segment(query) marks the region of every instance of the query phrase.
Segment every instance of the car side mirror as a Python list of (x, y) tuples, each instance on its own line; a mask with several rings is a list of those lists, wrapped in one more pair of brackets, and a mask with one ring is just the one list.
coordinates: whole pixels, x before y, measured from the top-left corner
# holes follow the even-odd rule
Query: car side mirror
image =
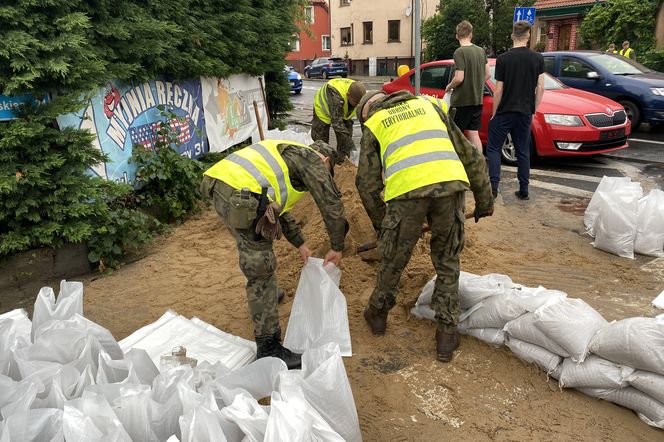
[(595, 71), (591, 71), (586, 74), (586, 76), (587, 78), (593, 80), (599, 80), (601, 77), (599, 73)]

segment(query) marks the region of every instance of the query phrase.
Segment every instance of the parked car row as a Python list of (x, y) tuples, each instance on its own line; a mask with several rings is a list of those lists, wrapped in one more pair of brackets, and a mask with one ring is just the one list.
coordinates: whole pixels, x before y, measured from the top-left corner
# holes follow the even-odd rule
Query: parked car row
[(319, 77), (325, 79), (327, 79), (332, 76), (340, 76), (343, 78), (347, 77), (348, 73), (348, 68), (344, 59), (336, 57), (322, 57), (313, 60), (312, 63), (304, 68), (304, 75), (308, 78)]
[[(545, 90), (542, 101), (533, 118), (531, 144), (532, 153), (536, 156), (547, 157), (580, 156), (608, 152), (627, 147), (627, 138), (631, 131), (628, 113), (622, 105), (608, 98), (567, 86), (549, 74), (545, 74)], [(421, 93), (443, 98), (446, 86), (453, 79), (455, 68), (453, 60), (440, 60), (421, 65)], [(492, 76), (485, 83), (480, 137), (485, 146), (488, 139), (488, 125), (493, 106), (495, 59), (489, 59)], [(414, 92), (414, 69), (400, 77), (383, 85), (383, 90), (388, 93), (404, 89)], [(516, 151), (509, 135), (502, 149), (502, 160), (509, 164), (516, 164)]]

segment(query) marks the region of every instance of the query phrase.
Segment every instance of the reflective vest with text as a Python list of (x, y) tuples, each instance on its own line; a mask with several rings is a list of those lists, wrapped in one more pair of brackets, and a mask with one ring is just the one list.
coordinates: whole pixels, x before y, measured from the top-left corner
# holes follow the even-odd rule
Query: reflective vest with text
[(419, 97), (398, 104), (390, 108), (378, 111), (366, 121), (365, 126), (373, 133), (380, 145), (380, 152), (384, 175), (385, 185), (384, 200), (388, 201), (416, 189), (440, 182), (460, 181), (470, 184), (466, 172), (449, 138), (446, 126), (428, 99)]
[(232, 153), (214, 165), (205, 172), (206, 175), (219, 180), (238, 190), (245, 188), (256, 194), (261, 194), (263, 186), (267, 188), (267, 193), (271, 201), (278, 203), (282, 209), (281, 214), (292, 208), (296, 202), (307, 193), (296, 190), (291, 183), (287, 166), (277, 148), (278, 144), (287, 144), (309, 149), (307, 145), (281, 140), (265, 140)]
[(345, 121), (353, 118), (355, 114), (354, 108), (349, 114), (348, 107), (348, 91), (354, 80), (345, 78), (336, 78), (331, 80), (330, 80), (317, 91), (314, 100), (314, 109), (317, 117), (326, 124), (331, 124), (331, 118), (329, 108), (327, 101), (327, 88), (331, 87), (339, 92), (344, 101), (343, 112)]

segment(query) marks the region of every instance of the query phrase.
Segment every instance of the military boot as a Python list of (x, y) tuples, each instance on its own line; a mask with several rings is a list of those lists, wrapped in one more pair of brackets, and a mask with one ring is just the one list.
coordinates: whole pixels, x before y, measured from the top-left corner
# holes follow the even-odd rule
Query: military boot
[(286, 363), (288, 369), (297, 369), (301, 367), (301, 355), (290, 351), (281, 345), (280, 341), (276, 338), (276, 334), (271, 335), (257, 336), (255, 339), (257, 346), (257, 359), (265, 357), (275, 357), (280, 359)]
[(445, 332), (438, 330), (436, 332), (436, 341), (437, 359), (442, 362), (450, 362), (452, 359), (454, 351), (459, 347), (460, 341), (460, 337), (456, 327), (453, 332)]
[(368, 323), (370, 327), (373, 334), (381, 336), (385, 334), (387, 317), (389, 311), (376, 309), (369, 305), (364, 309), (364, 318)]

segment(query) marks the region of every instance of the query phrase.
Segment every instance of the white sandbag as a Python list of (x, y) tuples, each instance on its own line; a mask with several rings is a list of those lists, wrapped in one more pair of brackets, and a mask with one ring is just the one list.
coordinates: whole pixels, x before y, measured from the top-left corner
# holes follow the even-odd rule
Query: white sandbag
[(60, 291), (57, 300), (57, 302), (52, 288), (48, 287), (42, 288), (38, 294), (34, 306), (31, 334), (33, 340), (37, 329), (43, 324), (51, 320), (56, 319), (64, 320), (72, 318), (76, 314), (83, 315), (83, 284), (80, 282), (70, 282), (62, 280), (60, 286)]
[(578, 364), (568, 358), (563, 361), (561, 374), (558, 379), (561, 388), (577, 388), (581, 387), (610, 389), (617, 388), (622, 388), (629, 385), (627, 379), (634, 372), (633, 368), (620, 365), (591, 354), (582, 363)]
[(117, 417), (132, 440), (137, 441), (153, 442), (159, 440), (152, 430), (150, 411), (150, 400), (151, 392), (149, 386), (137, 384), (107, 384), (103, 385), (95, 385), (89, 387), (85, 390), (102, 396), (108, 401)]
[(62, 320), (56, 319), (45, 322), (36, 329), (34, 336), (34, 341), (38, 340), (41, 335), (49, 330), (75, 329), (87, 331), (93, 335), (112, 359), (123, 359), (123, 352), (115, 339), (109, 330), (84, 317), (79, 314), (74, 314), (71, 318)]
[(462, 326), (468, 329), (477, 328), (497, 328), (502, 329), (506, 323), (526, 313), (525, 308), (519, 303), (517, 298), (509, 291), (508, 291), (486, 298), (473, 306), (473, 307), (460, 315), (460, 321), (464, 323)]
[(632, 387), (611, 390), (601, 389), (589, 389), (581, 388), (578, 390), (593, 397), (605, 400), (635, 411), (641, 420), (647, 424), (655, 427), (664, 429), (664, 404)]
[(32, 325), (27, 313), (24, 309), (15, 309), (0, 315), (0, 323), (4, 320), (12, 320), (13, 322), (12, 329), (15, 339), (22, 338), (27, 342), (30, 342), (30, 336)]
[(535, 313), (528, 312), (511, 321), (507, 322), (503, 329), (511, 338), (515, 338), (538, 346), (544, 348), (553, 353), (563, 357), (570, 357), (567, 351), (553, 341), (534, 325), (535, 317)]
[(658, 257), (664, 256), (664, 191), (657, 189), (652, 189), (649, 194), (639, 200), (638, 206), (637, 230), (634, 245), (634, 251), (640, 254)]
[(664, 404), (664, 376), (651, 372), (640, 370), (636, 370), (627, 379), (631, 386), (648, 395), (660, 402)]
[(472, 307), (484, 299), (496, 295), (505, 293), (515, 286), (512, 281), (508, 276), (500, 274), (489, 274), (481, 276), (465, 272), (460, 272), (459, 281), (459, 293), (460, 309), (466, 310)]
[(541, 347), (516, 339), (511, 338), (506, 340), (505, 345), (520, 359), (526, 362), (535, 364), (536, 365), (547, 373), (553, 373), (560, 364), (563, 358)]
[(424, 285), (415, 305), (411, 310), (411, 314), (418, 319), (426, 319), (434, 321), (435, 319), (435, 312), (430, 306), (436, 279), (436, 275)]
[(108, 402), (102, 395), (85, 390), (81, 398), (68, 401), (64, 404), (63, 423), (63, 432), (66, 442), (86, 442), (99, 441), (128, 442), (132, 440)]
[(0, 442), (60, 442), (64, 441), (62, 427), (62, 410), (49, 408), (29, 410), (23, 413), (17, 413), (10, 416), (5, 420), (0, 438)]
[(612, 322), (598, 332), (590, 344), (590, 351), (606, 359), (638, 369), (664, 374), (664, 318), (653, 318), (635, 317)]
[(36, 397), (38, 390), (38, 386), (32, 382), (28, 381), (17, 382), (6, 376), (0, 375), (0, 421), (7, 419), (10, 415), (18, 413), (25, 413), (30, 409)]
[(333, 265), (323, 268), (323, 259), (309, 258), (301, 273), (284, 340), (284, 346), (292, 351), (301, 353), (308, 349), (317, 347), (330, 343), (335, 343), (339, 345), (342, 356), (352, 356), (352, 348), (348, 320), (346, 299), (337, 286), (341, 271)]
[(167, 311), (159, 320), (138, 330), (118, 343), (125, 353), (133, 348), (145, 349), (157, 367), (162, 355), (170, 354), (175, 346), (182, 345), (187, 349), (187, 356), (212, 363), (219, 361), (227, 367), (233, 369), (247, 364), (255, 359), (255, 354), (250, 346), (243, 345), (236, 339), (231, 339), (224, 335), (210, 331), (204, 327), (171, 311)]
[(139, 383), (147, 385), (152, 385), (154, 379), (159, 373), (159, 372), (156, 366), (145, 350), (139, 349), (132, 349), (125, 354), (125, 359), (129, 360)]
[(637, 228), (638, 199), (643, 195), (640, 183), (628, 183), (610, 192), (596, 192), (600, 206), (599, 211), (594, 227), (595, 239), (593, 246), (597, 248), (622, 257), (634, 259), (634, 244)]
[(503, 330), (496, 328), (485, 328), (483, 329), (467, 329), (462, 332), (459, 330), (461, 334), (472, 336), (492, 346), (497, 347), (501, 347), (505, 345), (505, 333)]
[(584, 215), (584, 223), (588, 233), (591, 237), (595, 237), (594, 230), (595, 221), (598, 215), (601, 206), (598, 194), (600, 192), (609, 192), (623, 185), (631, 182), (630, 177), (610, 177), (604, 176), (595, 191), (588, 205)]
[(184, 414), (179, 419), (179, 423), (182, 436), (182, 442), (224, 442), (228, 440), (225, 435), (220, 422), (221, 413), (217, 410), (210, 410), (203, 406), (199, 406)]
[[(208, 331), (240, 346), (245, 347), (255, 354), (257, 349), (256, 344), (254, 340), (248, 340), (241, 337), (223, 331), (219, 329), (213, 325), (202, 320), (196, 317), (192, 317), (191, 322), (196, 325), (203, 328)], [(216, 361), (215, 364), (220, 362)]]
[(331, 428), (328, 424), (303, 397), (291, 396), (288, 401), (284, 400), (278, 392), (273, 392), (270, 403), (270, 412), (265, 434), (264, 442), (307, 442), (311, 441), (324, 442), (344, 442), (343, 438)]
[(71, 365), (63, 365), (56, 373), (50, 381), (45, 387), (45, 391), (39, 394), (33, 403), (33, 408), (57, 408), (62, 409), (64, 404), (67, 400), (76, 398), (81, 396), (85, 388), (94, 384), (94, 380), (91, 366), (85, 367), (81, 373)]
[(545, 304), (566, 298), (568, 294), (557, 290), (550, 290), (541, 286), (534, 288), (519, 286), (517, 286), (509, 292), (514, 296), (514, 302), (518, 302), (526, 312), (533, 312)]
[(263, 442), (269, 415), (265, 408), (259, 405), (257, 401), (251, 396), (245, 394), (241, 394), (236, 396), (231, 405), (226, 407), (221, 410), (221, 415), (239, 426), (249, 442)]
[(264, 134), (266, 140), (287, 140), (297, 142), (302, 144), (309, 145), (313, 143), (313, 141), (310, 132), (298, 132), (292, 129), (288, 129), (283, 130), (277, 129), (267, 130)]
[[(566, 351), (575, 362), (582, 362), (588, 350), (588, 346), (594, 335), (609, 323), (594, 309), (581, 299), (572, 299), (566, 298), (543, 306), (535, 311), (534, 325), (549, 338)], [(619, 363), (614, 359), (605, 358)]]
[(327, 344), (326, 346), (306, 351), (302, 357), (302, 369), (300, 373), (292, 370), (280, 373), (279, 386), (279, 392), (284, 400), (288, 401), (291, 397), (301, 395), (300, 390), (307, 401), (325, 420), (332, 428), (336, 432), (349, 442), (358, 442), (362, 440), (356, 408), (353, 396), (337, 344)]
[(248, 392), (253, 397), (258, 400), (270, 396), (272, 392), (277, 389), (277, 382), (279, 373), (288, 370), (285, 362), (280, 359), (271, 357), (265, 357), (257, 360), (247, 366), (239, 368), (224, 376), (218, 378), (213, 381), (214, 385), (222, 386), (230, 390), (240, 388)]
[(436, 313), (428, 303), (424, 305), (417, 305), (412, 308), (410, 312), (415, 318), (419, 319), (423, 319), (433, 321), (435, 321), (435, 317)]

